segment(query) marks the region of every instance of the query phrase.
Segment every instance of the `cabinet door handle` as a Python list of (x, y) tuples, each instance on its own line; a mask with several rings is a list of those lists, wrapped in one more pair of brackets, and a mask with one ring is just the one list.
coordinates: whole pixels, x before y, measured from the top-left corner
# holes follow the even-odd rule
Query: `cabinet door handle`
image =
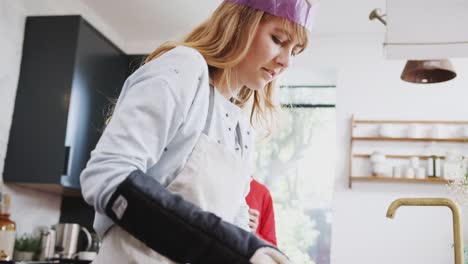
[(69, 160), (71, 147), (69, 146), (65, 146), (65, 157), (64, 161), (63, 172), (62, 174), (64, 175), (68, 175)]

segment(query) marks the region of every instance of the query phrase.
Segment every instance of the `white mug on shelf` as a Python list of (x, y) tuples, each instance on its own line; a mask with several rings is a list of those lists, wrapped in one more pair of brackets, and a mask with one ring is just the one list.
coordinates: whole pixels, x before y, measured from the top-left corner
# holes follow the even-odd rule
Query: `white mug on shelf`
[(418, 168), (419, 166), (419, 157), (410, 157), (410, 167), (414, 168)]
[(416, 178), (421, 179), (427, 178), (426, 177), (426, 172), (424, 167), (418, 167), (416, 170)]
[(405, 170), (404, 177), (407, 178), (412, 179), (410, 178), (415, 178), (415, 169), (410, 167), (409, 167), (405, 168)]
[(378, 163), (373, 163), (373, 174), (374, 176), (391, 177), (392, 173), (392, 167), (388, 164), (385, 162), (376, 162)]
[(441, 161), (440, 157), (436, 157), (434, 161), (435, 166), (434, 167), (434, 176), (439, 177), (443, 176), (441, 174)]
[(410, 138), (422, 138), (423, 136), (423, 131), (421, 125), (415, 124), (409, 124), (407, 130), (407, 137)]
[(377, 151), (374, 151), (370, 156), (371, 161), (374, 163), (380, 163), (385, 161), (386, 160), (386, 156), (382, 153)]
[(460, 127), (460, 133), (459, 133), (461, 138), (468, 138), (468, 126), (465, 125), (465, 126)]
[(442, 124), (436, 124), (432, 126), (431, 131), (431, 138), (444, 138), (445, 130)]
[(394, 166), (393, 169), (393, 177), (396, 178), (401, 178), (402, 176), (402, 170), (400, 166)]
[(378, 129), (378, 136), (383, 137), (395, 137), (395, 129), (393, 125), (389, 124), (381, 124)]

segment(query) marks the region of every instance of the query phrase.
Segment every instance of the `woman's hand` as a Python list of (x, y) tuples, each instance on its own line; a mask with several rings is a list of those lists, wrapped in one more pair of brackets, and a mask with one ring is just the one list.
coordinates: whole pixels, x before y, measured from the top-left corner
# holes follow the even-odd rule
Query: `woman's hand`
[(252, 232), (255, 233), (257, 229), (259, 224), (259, 220), (260, 212), (257, 210), (253, 209), (249, 209), (249, 226)]
[(253, 264), (292, 264), (286, 256), (279, 251), (273, 248), (267, 247), (262, 247), (255, 251), (254, 255), (251, 257), (250, 262)]

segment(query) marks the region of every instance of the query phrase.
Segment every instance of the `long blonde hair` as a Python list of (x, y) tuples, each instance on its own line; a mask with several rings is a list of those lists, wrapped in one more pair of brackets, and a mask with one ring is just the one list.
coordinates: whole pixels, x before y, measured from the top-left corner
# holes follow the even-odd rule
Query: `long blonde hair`
[[(229, 84), (233, 74), (233, 68), (237, 65), (245, 58), (254, 38), (260, 23), (273, 18), (270, 14), (243, 5), (227, 2), (223, 2), (215, 11), (211, 17), (197, 27), (181, 41), (170, 41), (163, 44), (153, 52), (146, 58), (145, 63), (154, 59), (177, 46), (181, 45), (193, 48), (200, 52), (208, 64), (210, 77), (218, 75), (221, 83), (225, 84)], [(242, 107), (246, 106), (253, 95), (252, 107), (250, 114), (250, 121), (253, 126), (255, 122), (270, 131), (270, 125), (273, 116), (276, 110), (276, 105), (273, 98), (275, 83), (271, 82), (263, 89), (254, 91), (245, 86), (241, 88), (234, 100), (235, 105)], [(301, 45), (305, 48), (308, 42), (306, 29), (289, 20), (283, 19), (283, 27), (298, 39)]]

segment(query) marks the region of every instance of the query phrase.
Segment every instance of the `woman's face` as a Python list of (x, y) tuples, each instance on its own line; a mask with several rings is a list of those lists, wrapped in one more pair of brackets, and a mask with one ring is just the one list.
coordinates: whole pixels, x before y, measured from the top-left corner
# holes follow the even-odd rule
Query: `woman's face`
[(236, 71), (240, 87), (246, 86), (251, 89), (258, 90), (263, 88), (285, 70), (290, 64), (292, 57), (301, 52), (303, 48), (299, 44), (295, 36), (291, 36), (292, 33), (285, 31), (283, 27), (283, 21), (276, 17), (267, 21), (260, 23), (252, 44), (246, 56), (236, 67)]

